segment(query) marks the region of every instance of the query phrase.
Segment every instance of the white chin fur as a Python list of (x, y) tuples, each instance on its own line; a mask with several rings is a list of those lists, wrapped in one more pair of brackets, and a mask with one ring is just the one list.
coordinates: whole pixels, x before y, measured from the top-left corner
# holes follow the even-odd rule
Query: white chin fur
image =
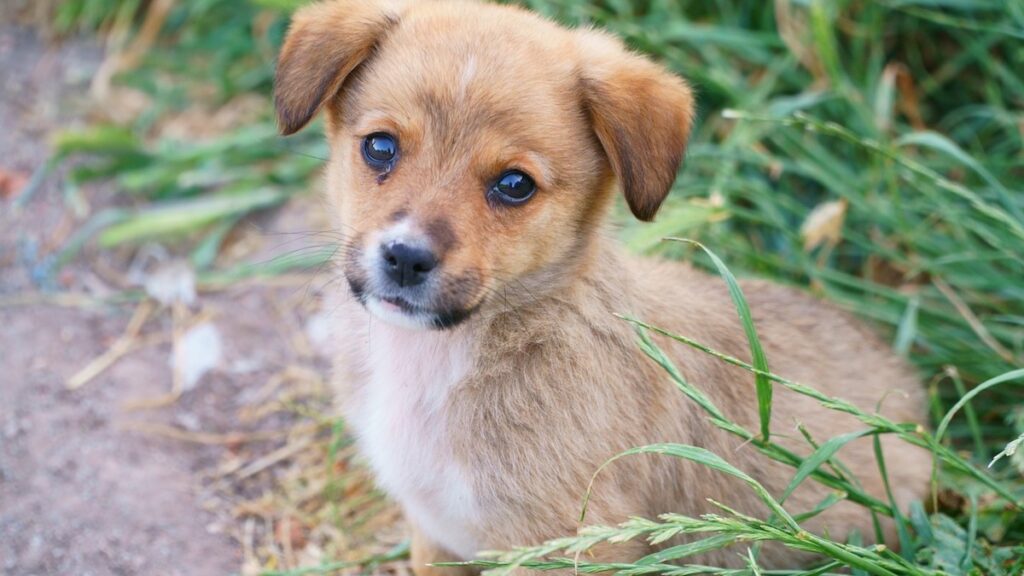
[(371, 296), (366, 299), (365, 304), (366, 308), (372, 315), (389, 324), (398, 327), (416, 330), (425, 330), (434, 328), (433, 314), (421, 313), (408, 313), (393, 305), (382, 301), (375, 297)]

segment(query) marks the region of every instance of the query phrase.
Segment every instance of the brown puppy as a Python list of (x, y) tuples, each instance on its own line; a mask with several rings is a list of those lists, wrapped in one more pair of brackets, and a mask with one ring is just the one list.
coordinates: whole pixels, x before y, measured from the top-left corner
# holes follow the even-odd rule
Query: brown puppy
[[(351, 425), (382, 486), (400, 503), (415, 528), (413, 562), (422, 574), (427, 562), (472, 558), (478, 551), (530, 544), (575, 532), (584, 488), (598, 465), (623, 449), (656, 442), (681, 442), (706, 447), (756, 477), (778, 495), (794, 471), (760, 457), (755, 450), (719, 430), (638, 350), (631, 327), (612, 313), (630, 313), (734, 356), (749, 357), (747, 343), (723, 282), (682, 264), (640, 259), (622, 252), (603, 224), (615, 192), (620, 189), (637, 218), (651, 220), (670, 188), (685, 148), (695, 103), (687, 84), (600, 31), (566, 29), (515, 7), (448, 1), (339, 0), (306, 7), (296, 15), (278, 64), (276, 104), (283, 133), (294, 133), (323, 108), (332, 153), (326, 182), (338, 231), (346, 235), (339, 263), (350, 289), (337, 296), (338, 387)], [(922, 392), (912, 374), (883, 344), (847, 315), (794, 291), (759, 281), (744, 284), (773, 371), (872, 409), (884, 399), (884, 413), (900, 422), (924, 419)], [(741, 482), (699, 466), (667, 458), (639, 457), (613, 466), (596, 484), (588, 521), (602, 524), (672, 511), (693, 515), (713, 510), (708, 497), (762, 518), (767, 515), (754, 494)], [(758, 413), (750, 374), (668, 340), (658, 340), (683, 373), (738, 422), (756, 430)], [(818, 441), (864, 426), (777, 386), (773, 422), (780, 441), (798, 453), (810, 452), (793, 427), (802, 422)], [(923, 492), (929, 468), (926, 455), (901, 444), (886, 444), (893, 483), (901, 504)], [(841, 540), (854, 529), (870, 540), (872, 520), (862, 507), (843, 502), (806, 524)], [(870, 493), (885, 498), (869, 441), (849, 445), (840, 454)], [(809, 511), (829, 490), (809, 481), (786, 502), (792, 511)], [(619, 561), (649, 552), (641, 541), (596, 552)], [(794, 551), (767, 548), (761, 558), (770, 566), (794, 562)], [(736, 565), (738, 549), (709, 553), (701, 561)]]

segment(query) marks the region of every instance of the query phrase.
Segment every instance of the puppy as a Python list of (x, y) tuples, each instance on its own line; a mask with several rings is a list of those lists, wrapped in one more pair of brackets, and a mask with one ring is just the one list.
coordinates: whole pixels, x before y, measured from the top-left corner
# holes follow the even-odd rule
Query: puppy
[[(749, 359), (748, 344), (723, 281), (682, 264), (637, 258), (618, 247), (605, 221), (615, 193), (622, 193), (636, 218), (651, 220), (672, 186), (691, 127), (695, 98), (686, 83), (604, 33), (589, 29), (568, 30), (516, 7), (452, 1), (337, 0), (308, 6), (296, 13), (278, 62), (275, 102), (282, 133), (296, 133), (322, 109), (331, 152), (326, 181), (336, 228), (346, 236), (337, 258), (349, 288), (337, 296), (337, 386), (350, 425), (381, 486), (400, 504), (414, 529), (412, 561), (421, 576), (432, 562), (472, 559), (480, 551), (525, 545), (575, 533), (583, 495), (593, 472), (610, 457), (627, 448), (658, 442), (689, 443), (719, 454), (779, 495), (795, 473), (718, 429), (638, 348), (632, 327), (612, 313), (629, 313), (731, 355)], [(924, 395), (910, 370), (854, 318), (795, 291), (756, 280), (743, 285), (773, 371), (902, 421), (924, 420)], [(650, 456), (621, 461), (598, 477), (586, 521), (611, 525), (633, 516), (719, 512), (708, 498), (764, 519), (768, 513), (747, 486), (733, 478), (685, 461)], [(730, 418), (756, 431), (758, 419), (751, 374), (667, 339), (656, 339), (688, 380), (705, 392)], [(798, 454), (811, 451), (793, 425), (801, 422), (817, 442), (865, 426), (776, 385), (773, 421), (777, 441)], [(900, 443), (885, 444), (892, 484), (900, 505), (923, 493), (929, 468), (927, 455)], [(875, 533), (867, 510), (845, 501), (806, 523), (806, 528), (842, 540), (856, 529), (866, 541)], [(847, 446), (839, 455), (871, 495), (886, 499), (869, 439)], [(831, 490), (808, 480), (786, 503), (799, 513), (814, 508)], [(623, 561), (651, 552), (642, 540), (594, 551), (596, 559)], [(796, 563), (794, 550), (767, 547), (760, 557), (766, 567)], [(733, 567), (744, 548), (709, 552), (700, 561)]]

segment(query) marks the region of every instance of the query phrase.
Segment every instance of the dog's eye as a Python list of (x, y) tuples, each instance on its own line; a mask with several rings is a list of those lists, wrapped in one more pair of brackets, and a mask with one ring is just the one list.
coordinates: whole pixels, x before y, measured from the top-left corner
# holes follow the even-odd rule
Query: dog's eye
[(397, 157), (398, 153), (398, 144), (396, 139), (389, 134), (381, 132), (372, 134), (364, 138), (362, 148), (365, 161), (372, 167), (381, 170), (385, 170), (390, 169)]
[(491, 189), (491, 193), (495, 199), (503, 203), (513, 205), (521, 204), (530, 199), (536, 190), (536, 185), (534, 181), (531, 177), (519, 170), (510, 170), (500, 176)]

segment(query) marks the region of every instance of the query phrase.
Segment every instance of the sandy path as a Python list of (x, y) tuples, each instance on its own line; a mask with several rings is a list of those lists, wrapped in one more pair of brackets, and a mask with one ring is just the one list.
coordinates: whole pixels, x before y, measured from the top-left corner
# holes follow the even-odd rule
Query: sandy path
[[(295, 289), (273, 289), (255, 287), (203, 299), (202, 308), (212, 315), (225, 341), (226, 363), (248, 366), (245, 370), (222, 370), (209, 375), (173, 405), (155, 410), (126, 412), (125, 401), (159, 396), (171, 388), (168, 344), (151, 345), (127, 357), (80, 390), (68, 391), (66, 380), (103, 351), (122, 333), (134, 306), (81, 309), (46, 305), (0, 306), (0, 575), (86, 574), (221, 575), (237, 572), (242, 561), (240, 547), (231, 535), (236, 525), (224, 514), (223, 497), (209, 488), (210, 473), (225, 457), (225, 447), (188, 443), (131, 430), (126, 424), (141, 421), (206, 432), (239, 430), (238, 413), (251, 389), (294, 358), (293, 346), (281, 333), (281, 301), (294, 296)], [(30, 174), (45, 160), (49, 132), (72, 124), (102, 54), (96, 47), (78, 42), (47, 48), (30, 30), (0, 23), (0, 169)], [(32, 263), (72, 225), (62, 198), (60, 174), (48, 179), (22, 211), (14, 211), (9, 202), (0, 199), (0, 299), (39, 292), (30, 275)], [(60, 282), (76, 292), (92, 290), (98, 279), (85, 265), (75, 264), (63, 274)], [(111, 201), (111, 191), (100, 188), (85, 191), (94, 209)], [(147, 332), (169, 332), (169, 314), (162, 313), (148, 325)], [(289, 321), (301, 325), (297, 312)]]

